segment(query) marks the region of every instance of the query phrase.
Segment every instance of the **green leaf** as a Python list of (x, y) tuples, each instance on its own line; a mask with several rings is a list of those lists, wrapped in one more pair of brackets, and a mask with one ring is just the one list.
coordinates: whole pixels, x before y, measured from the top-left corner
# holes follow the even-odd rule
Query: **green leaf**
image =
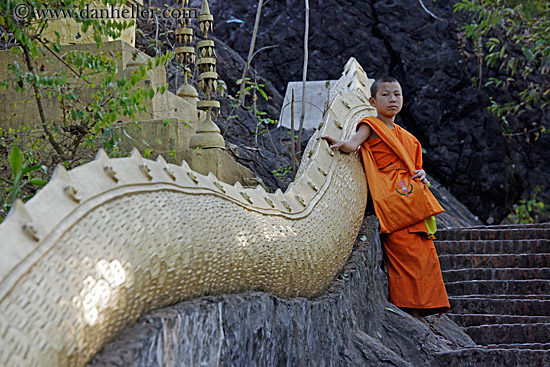
[(38, 170), (42, 167), (40, 164), (29, 167), (24, 167), (21, 173), (23, 175), (28, 174), (26, 173), (32, 172)]
[(367, 237), (363, 235), (364, 236), (361, 236), (360, 240), (362, 241), (366, 241), (367, 239)]
[(28, 179), (27, 183), (32, 185), (41, 187), (45, 186), (48, 182), (48, 181), (42, 179), (34, 178), (29, 180)]
[(12, 149), (9, 157), (9, 161), (12, 171), (13, 177), (17, 177), (15, 176), (20, 172), (22, 165), (22, 158), (21, 153), (17, 145), (14, 145)]
[(535, 55), (532, 50), (532, 49), (526, 47), (522, 47), (522, 50), (525, 56), (531, 61), (533, 61), (535, 59)]
[(22, 35), (21, 28), (17, 27), (19, 28), (16, 28), (15, 33), (15, 37), (17, 40), (21, 40)]
[(22, 201), (25, 202), (29, 200), (33, 197), (34, 197), (34, 194), (31, 194), (27, 195), (23, 197), (22, 196)]

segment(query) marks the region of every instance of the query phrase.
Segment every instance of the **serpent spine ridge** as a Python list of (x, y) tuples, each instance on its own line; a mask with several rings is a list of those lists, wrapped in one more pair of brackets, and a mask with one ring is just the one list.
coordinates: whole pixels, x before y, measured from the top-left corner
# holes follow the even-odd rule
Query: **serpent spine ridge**
[(67, 172), (63, 167), (58, 167), (50, 183), (25, 205), (17, 201), (7, 219), (0, 226), (0, 339), (0, 366), (82, 366), (109, 340), (146, 311), (200, 295), (260, 290), (284, 297), (315, 297), (327, 287), (348, 257), (362, 220), (367, 194), (366, 180), (357, 154), (346, 155), (331, 151), (326, 141), (315, 139), (323, 134), (344, 138), (352, 135), (359, 120), (374, 111), (367, 106), (364, 88), (369, 81), (355, 59), (350, 59), (340, 81), (340, 93), (335, 96), (317, 132), (309, 142), (297, 177), (286, 192), (267, 193), (260, 187), (245, 190), (239, 183), (233, 186), (220, 182), (212, 175), (204, 176), (192, 171), (184, 162), (181, 166), (167, 164), (161, 157), (155, 162), (141, 158), (137, 150), (128, 158), (109, 159), (104, 152), (99, 152), (96, 160)]

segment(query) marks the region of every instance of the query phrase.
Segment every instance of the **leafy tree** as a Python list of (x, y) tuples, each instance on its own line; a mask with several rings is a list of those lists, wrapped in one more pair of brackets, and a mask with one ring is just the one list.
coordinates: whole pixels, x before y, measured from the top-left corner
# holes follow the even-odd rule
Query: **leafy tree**
[[(38, 164), (49, 166), (49, 174), (57, 163), (63, 163), (69, 168), (92, 156), (98, 142), (103, 143), (103, 147), (116, 153), (119, 140), (119, 128), (114, 124), (124, 116), (131, 120), (146, 110), (144, 102), (156, 93), (166, 91), (166, 85), (157, 89), (140, 82), (146, 77), (147, 71), (164, 64), (171, 58), (172, 54), (168, 53), (149, 60), (147, 64), (139, 67), (129, 77), (121, 78), (116, 62), (122, 55), (100, 51), (104, 37), (118, 38), (123, 30), (133, 25), (133, 21), (121, 21), (109, 19), (82, 18), (77, 15), (89, 2), (85, 0), (2, 0), (0, 11), (0, 47), (11, 51), (15, 60), (8, 67), (8, 72), (0, 78), (0, 88), (17, 92), (31, 92), (39, 112), (36, 120), (18, 128), (0, 132), (0, 152), (7, 154), (17, 142), (26, 144), (25, 156), (29, 159), (28, 165), (34, 167)], [(81, 32), (91, 32), (98, 49), (95, 53), (62, 50), (59, 33), (55, 33), (55, 39), (46, 39), (45, 32), (52, 20), (43, 12), (52, 10), (67, 14), (76, 14), (72, 17), (81, 27)], [(102, 0), (96, 5), (108, 7), (122, 5), (124, 0)], [(1, 196), (10, 191), (9, 202), (13, 202), (13, 193), (18, 192), (17, 187), (5, 187), (5, 180)], [(45, 104), (55, 102), (57, 113), (48, 113)], [(22, 17), (21, 9), (28, 10)]]
[[(465, 40), (470, 40), (479, 61), (478, 75), (472, 79), (480, 87), (487, 88), (491, 97), (489, 109), (501, 122), (504, 134), (508, 136), (525, 135), (528, 142), (530, 136), (534, 135), (536, 140), (543, 133), (548, 132), (550, 101), (550, 5), (544, 0), (527, 1), (515, 0), (463, 0), (455, 4), (455, 11), (463, 12), (469, 16), (469, 23), (463, 27)], [(536, 108), (540, 121), (527, 120), (520, 123), (520, 117), (525, 113)], [(464, 52), (470, 56), (465, 47)]]

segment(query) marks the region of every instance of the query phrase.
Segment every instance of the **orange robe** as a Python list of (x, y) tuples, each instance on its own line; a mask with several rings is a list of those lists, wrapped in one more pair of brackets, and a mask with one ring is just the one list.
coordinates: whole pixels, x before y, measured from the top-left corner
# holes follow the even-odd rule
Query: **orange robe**
[(366, 122), (380, 138), (367, 139), (360, 148), (373, 204), (381, 227), (380, 231), (385, 250), (390, 301), (398, 307), (421, 310), (421, 316), (449, 310), (450, 306), (445, 288), (435, 247), (431, 239), (428, 239), (425, 219), (444, 211), (428, 188), (418, 180), (412, 180), (413, 170), (422, 168), (422, 152), (420, 144), (414, 136), (395, 124), (392, 130), (376, 117), (364, 118), (358, 125)]

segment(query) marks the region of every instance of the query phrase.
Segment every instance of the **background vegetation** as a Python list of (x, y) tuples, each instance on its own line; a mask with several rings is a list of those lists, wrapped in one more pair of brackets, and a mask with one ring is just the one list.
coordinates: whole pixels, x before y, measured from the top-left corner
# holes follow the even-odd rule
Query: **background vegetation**
[[(98, 49), (95, 53), (64, 51), (59, 41), (59, 34), (55, 33), (56, 39), (45, 39), (45, 32), (52, 20), (39, 18), (33, 9), (83, 9), (89, 1), (79, 0), (5, 0), (0, 11), (0, 48), (11, 52), (15, 60), (4, 71), (0, 83), (2, 89), (20, 93), (30, 92), (39, 111), (39, 116), (16, 129), (0, 130), (0, 155), (4, 164), (0, 173), (0, 202), (0, 221), (4, 218), (16, 198), (21, 197), (25, 199), (32, 197), (36, 187), (42, 186), (51, 175), (56, 165), (61, 163), (68, 168), (75, 166), (92, 157), (98, 147), (104, 148), (112, 155), (118, 155), (118, 145), (123, 131), (114, 125), (123, 116), (133, 120), (137, 114), (145, 111), (144, 101), (165, 90), (164, 86), (158, 90), (138, 85), (146, 76), (148, 70), (167, 62), (172, 55), (168, 53), (155, 57), (126, 78), (117, 77), (117, 60), (120, 54), (99, 52), (105, 37), (118, 38), (123, 30), (133, 25), (133, 21), (120, 22), (106, 19), (96, 19), (72, 18), (81, 25), (81, 32), (91, 32)], [(59, 114), (49, 116), (45, 107), (46, 101), (56, 101)], [(27, 18), (17, 18), (16, 7), (24, 4), (31, 10)], [(124, 0), (101, 0), (104, 6), (120, 6)], [(9, 160), (9, 166), (4, 163)]]
[[(527, 144), (536, 143), (542, 134), (548, 134), (550, 127), (546, 125), (550, 117), (550, 4), (545, 0), (463, 0), (455, 4), (455, 11), (464, 13), (468, 18), (468, 24), (463, 27), (462, 40), (462, 52), (467, 57), (476, 57), (478, 64), (478, 71), (471, 81), (479, 88), (486, 88), (490, 96), (490, 103), (487, 107), (490, 112), (499, 119), (503, 134), (510, 140), (514, 138), (524, 139)], [(529, 223), (548, 220), (550, 212), (543, 186), (536, 186), (528, 198), (522, 199), (514, 206), (514, 210), (508, 217), (508, 221), (516, 223)]]
[[(511, 0), (463, 0), (455, 5), (455, 11), (464, 12), (469, 18), (469, 24), (463, 27), (463, 51), (467, 57), (476, 57), (478, 61), (478, 74), (472, 78), (479, 88), (487, 88), (491, 97), (489, 109), (501, 122), (503, 133), (507, 136), (523, 136), (528, 142), (533, 138), (538, 139), (540, 133), (547, 133), (549, 126), (544, 126), (540, 121), (549, 120), (550, 102), (550, 5), (546, 1), (538, 0), (531, 1)], [(533, 121), (529, 118), (523, 119), (524, 113), (535, 109), (539, 115), (546, 117)], [(476, 55), (469, 54), (468, 49), (473, 49)], [(466, 42), (471, 42), (469, 48)]]

